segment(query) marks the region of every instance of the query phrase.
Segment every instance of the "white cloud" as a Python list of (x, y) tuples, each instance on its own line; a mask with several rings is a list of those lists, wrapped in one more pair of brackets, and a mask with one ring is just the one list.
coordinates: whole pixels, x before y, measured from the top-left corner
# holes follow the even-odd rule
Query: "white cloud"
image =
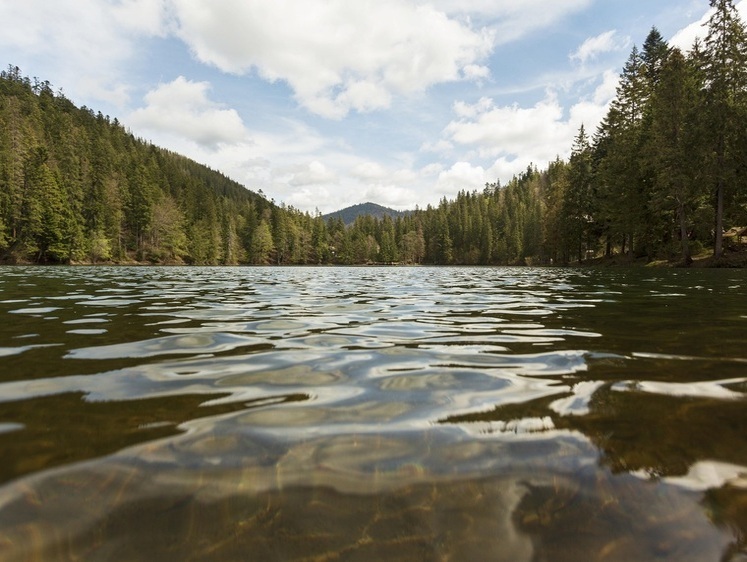
[(592, 98), (593, 103), (606, 111), (606, 108), (610, 101), (615, 97), (620, 78), (618, 73), (612, 70), (608, 70), (603, 73), (601, 84), (595, 89)]
[(457, 192), (463, 189), (470, 191), (483, 185), (488, 181), (488, 176), (486, 170), (480, 165), (475, 166), (468, 162), (461, 161), (453, 164), (451, 168), (447, 170), (443, 170), (438, 177), (435, 188), (438, 193), (444, 195), (452, 196)]
[(680, 48), (682, 50), (686, 51), (690, 50), (697, 38), (704, 39), (706, 32), (704, 25), (709, 19), (710, 13), (708, 13), (702, 17), (700, 21), (694, 23), (677, 32), (671, 39), (669, 43), (671, 46)]
[(449, 139), (457, 144), (474, 146), (478, 149), (481, 156), (497, 156), (501, 154), (534, 154), (543, 159), (553, 158), (557, 146), (567, 137), (567, 125), (562, 121), (563, 110), (554, 94), (548, 94), (545, 99), (529, 108), (523, 108), (515, 104), (510, 106), (496, 107), (481, 100), (475, 106), (461, 107), (461, 115), (473, 115), (450, 123), (444, 130)]
[(462, 71), (465, 78), (469, 80), (478, 81), (489, 78), (490, 76), (490, 69), (486, 66), (470, 64), (465, 66)]
[(192, 82), (181, 76), (167, 84), (162, 84), (156, 89), (149, 92), (145, 97), (146, 107), (138, 109), (131, 114), (128, 120), (134, 126), (151, 131), (174, 134), (191, 140), (206, 147), (215, 147), (222, 143), (235, 143), (245, 138), (247, 133), (241, 118), (235, 110), (223, 108), (218, 104), (209, 100), (207, 95), (210, 85), (206, 82)]
[[(680, 30), (670, 39), (669, 44), (674, 47), (677, 47), (684, 51), (690, 50), (697, 38), (704, 40), (707, 34), (707, 23), (713, 13), (714, 9), (709, 9), (699, 20)], [(747, 22), (747, 0), (742, 0), (734, 4), (742, 20)]]
[(379, 180), (386, 177), (387, 171), (382, 165), (376, 162), (364, 161), (352, 168), (351, 173), (352, 176), (362, 180), (368, 181)]
[(611, 52), (625, 50), (630, 44), (630, 39), (627, 37), (620, 37), (616, 30), (610, 30), (594, 37), (589, 38), (580, 45), (579, 48), (570, 55), (571, 60), (584, 64), (596, 58), (601, 54)]
[(3, 31), (0, 35), (0, 51), (7, 57), (13, 57), (8, 62), (21, 66), (22, 72), (43, 73), (40, 78), (59, 81), (55, 86), (61, 87), (76, 100), (82, 99), (88, 102), (99, 100), (120, 105), (128, 100), (128, 88), (122, 85), (119, 70), (134, 52), (133, 46), (112, 12), (112, 4), (95, 0), (25, 0), (0, 2), (0, 19), (3, 23)]
[(490, 20), (491, 26), (495, 31), (496, 43), (503, 44), (513, 41), (526, 35), (531, 32), (551, 25), (560, 21), (564, 18), (591, 5), (594, 0), (554, 0), (550, 2), (546, 0), (524, 0), (520, 2), (513, 0), (432, 0), (432, 4), (438, 9), (442, 10), (449, 14), (458, 15), (468, 18), (480, 18)]
[(483, 97), (475, 104), (468, 104), (460, 100), (454, 101), (453, 108), (458, 117), (465, 118), (473, 118), (482, 113), (492, 109), (493, 105), (493, 100), (488, 97)]
[(339, 165), (339, 155), (330, 149), (331, 143), (314, 130), (300, 123), (287, 120), (278, 120), (275, 131), (251, 131), (246, 133), (243, 140), (219, 145), (200, 145), (191, 140), (180, 140), (172, 134), (166, 139), (171, 149), (218, 170), (254, 191), (262, 190), (268, 197), (305, 209), (312, 209), (316, 206), (325, 208), (328, 196), (341, 175), (336, 171), (349, 163), (345, 161)]
[(351, 110), (368, 111), (388, 107), (393, 95), (421, 92), (433, 84), (458, 80), (464, 77), (485, 77), (486, 70), (478, 64), (492, 51), (493, 37), (488, 31), (472, 29), (467, 23), (454, 20), (429, 6), (394, 0), (354, 3), (344, 0), (281, 0), (270, 2), (263, 0), (173, 0), (181, 40), (189, 45), (197, 58), (226, 72), (241, 74), (255, 70), (269, 81), (282, 80), (289, 84), (299, 102), (311, 111), (327, 117), (341, 118)]
[(316, 209), (323, 213), (329, 212), (349, 206), (347, 202), (337, 205), (333, 204), (329, 206), (323, 203), (328, 204), (338, 199), (334, 197), (331, 191), (327, 188), (323, 186), (311, 186), (294, 190), (288, 197), (284, 199), (285, 203), (296, 208), (305, 210)]
[(573, 139), (582, 123), (591, 134), (607, 112), (609, 104), (615, 94), (618, 77), (614, 71), (607, 71), (600, 78), (596, 87), (591, 94), (577, 101), (565, 111), (554, 92), (548, 92), (543, 100), (530, 107), (522, 107), (517, 104), (506, 106), (496, 106), (493, 100), (483, 97), (474, 104), (459, 102), (454, 104), (454, 111), (458, 118), (447, 125), (443, 132), (448, 142), (470, 149), (475, 156), (469, 160), (489, 160), (493, 163), (486, 167), (465, 161), (458, 162), (440, 174), (437, 184), (438, 191), (446, 193), (458, 186), (462, 189), (478, 189), (485, 183), (499, 179), (504, 183), (533, 164), (541, 168), (558, 156), (565, 158), (569, 153)]
[(438, 162), (434, 162), (436, 163), (431, 163), (427, 165), (420, 169), (419, 174), (421, 177), (425, 177), (436, 176), (441, 173), (444, 169), (444, 165)]
[(111, 9), (114, 17), (123, 28), (128, 29), (134, 32), (155, 36), (165, 36), (167, 29), (166, 23), (168, 18), (168, 0), (119, 0), (119, 3), (114, 5)]
[(414, 202), (418, 201), (419, 197), (412, 189), (399, 185), (389, 184), (384, 185), (372, 185), (365, 189), (364, 194), (362, 199), (366, 201), (372, 201), (388, 207), (402, 209), (411, 209), (415, 207)]
[(338, 181), (337, 174), (328, 169), (325, 165), (317, 160), (315, 160), (304, 164), (296, 165), (284, 170), (282, 174), (284, 182), (293, 187), (300, 187), (335, 184)]

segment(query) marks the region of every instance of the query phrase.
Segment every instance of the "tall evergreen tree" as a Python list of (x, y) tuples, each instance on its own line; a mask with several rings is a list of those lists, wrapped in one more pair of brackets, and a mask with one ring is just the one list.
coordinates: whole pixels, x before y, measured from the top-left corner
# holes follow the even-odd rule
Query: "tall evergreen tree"
[(599, 130), (595, 143), (598, 148), (604, 147), (604, 157), (599, 163), (598, 178), (598, 193), (603, 205), (598, 219), (606, 228), (608, 235), (619, 240), (623, 251), (632, 253), (644, 226), (644, 221), (641, 210), (645, 208), (645, 188), (640, 162), (643, 119), (649, 95), (644, 72), (644, 65), (639, 50), (634, 46), (621, 74), (615, 97)]
[(586, 251), (590, 249), (591, 224), (593, 219), (592, 212), (591, 188), (592, 182), (591, 149), (589, 139), (584, 126), (582, 124), (574, 141), (568, 168), (567, 187), (564, 198), (563, 212), (565, 219), (564, 240), (567, 245), (563, 255), (574, 256), (580, 263), (584, 259)]
[(702, 183), (698, 141), (700, 134), (697, 128), (696, 116), (700, 106), (699, 86), (692, 63), (688, 61), (680, 50), (675, 48), (669, 54), (660, 70), (660, 83), (653, 96), (651, 106), (652, 121), (650, 143), (646, 151), (655, 175), (656, 185), (652, 198), (658, 208), (673, 213), (678, 231), (671, 238), (679, 239), (683, 264), (692, 262), (689, 241), (689, 215), (699, 205), (698, 188)]
[(250, 250), (250, 258), (252, 263), (257, 264), (265, 264), (269, 263), (271, 253), (273, 250), (273, 241), (270, 227), (265, 219), (262, 219), (253, 234)]
[(669, 51), (669, 47), (661, 34), (656, 27), (653, 27), (646, 38), (643, 45), (640, 56), (641, 62), (643, 66), (643, 77), (646, 83), (648, 89), (646, 98), (650, 97), (653, 93), (659, 80), (662, 67), (668, 56)]

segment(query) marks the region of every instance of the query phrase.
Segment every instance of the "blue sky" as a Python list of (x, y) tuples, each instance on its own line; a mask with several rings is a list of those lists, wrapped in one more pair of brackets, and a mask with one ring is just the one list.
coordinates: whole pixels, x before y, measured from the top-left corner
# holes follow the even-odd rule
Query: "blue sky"
[[(593, 132), (614, 94), (619, 73), (634, 44), (640, 46), (653, 25), (673, 44), (689, 48), (708, 11), (708, 0), (273, 0), (0, 0), (0, 54), (25, 74), (49, 81), (76, 103), (117, 118), (137, 136), (196, 159), (277, 201), (303, 210), (327, 212), (368, 200), (400, 210), (433, 204), (462, 190), (482, 189), (485, 182), (506, 181), (532, 163), (542, 168), (558, 155), (565, 158), (581, 123)], [(747, 16), (747, 0), (736, 3)]]

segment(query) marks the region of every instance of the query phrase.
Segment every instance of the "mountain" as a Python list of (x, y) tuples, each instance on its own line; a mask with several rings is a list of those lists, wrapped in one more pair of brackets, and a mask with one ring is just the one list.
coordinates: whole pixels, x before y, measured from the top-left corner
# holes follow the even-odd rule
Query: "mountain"
[(379, 220), (387, 216), (391, 217), (392, 219), (409, 215), (411, 211), (399, 211), (370, 202), (354, 205), (322, 216), (326, 220), (332, 218), (337, 219), (341, 219), (346, 226), (354, 223), (356, 218), (360, 216), (370, 216)]

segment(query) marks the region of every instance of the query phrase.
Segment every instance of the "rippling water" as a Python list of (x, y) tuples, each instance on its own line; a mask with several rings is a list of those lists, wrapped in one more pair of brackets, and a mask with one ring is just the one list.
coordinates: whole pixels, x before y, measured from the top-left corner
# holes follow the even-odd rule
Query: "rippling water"
[(0, 270), (0, 560), (606, 560), (747, 560), (747, 279), (744, 271), (510, 269), (506, 268), (13, 268)]

